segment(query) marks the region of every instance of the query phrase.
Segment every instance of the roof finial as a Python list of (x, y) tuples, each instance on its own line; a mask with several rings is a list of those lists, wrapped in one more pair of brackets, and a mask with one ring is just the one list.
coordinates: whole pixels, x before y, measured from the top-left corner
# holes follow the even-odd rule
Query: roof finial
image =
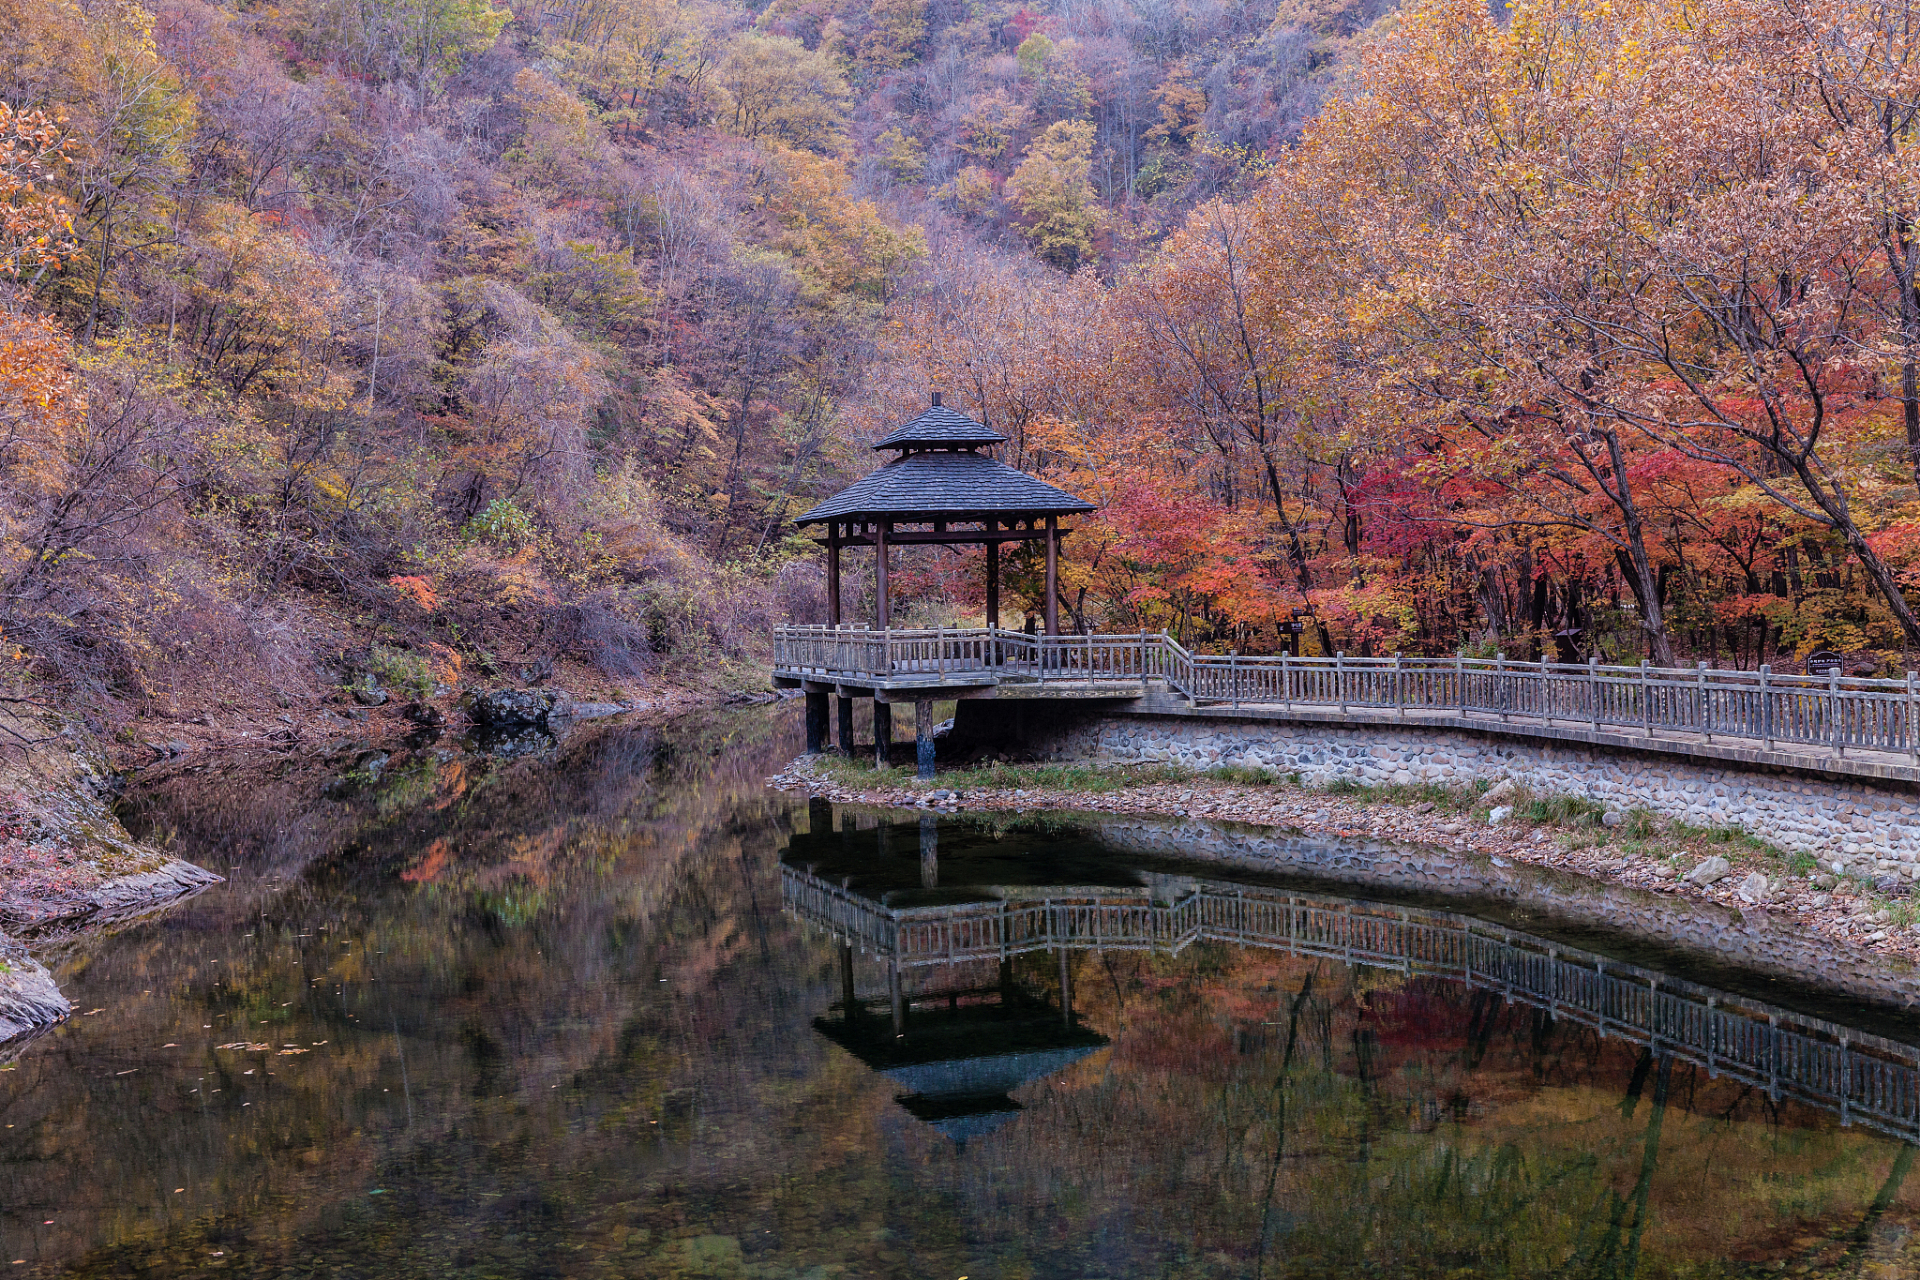
[(931, 391), (931, 403), (932, 407), (941, 407), (942, 403), (942, 393), (939, 391)]

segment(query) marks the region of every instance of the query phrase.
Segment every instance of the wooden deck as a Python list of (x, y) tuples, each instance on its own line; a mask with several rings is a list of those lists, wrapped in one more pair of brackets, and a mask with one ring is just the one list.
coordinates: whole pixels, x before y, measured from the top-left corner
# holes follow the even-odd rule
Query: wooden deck
[(897, 703), (946, 698), (1124, 699), (1157, 714), (1284, 718), (1493, 730), (1565, 741), (1911, 781), (1920, 778), (1920, 679), (1815, 677), (1746, 671), (1513, 662), (1502, 659), (1299, 657), (1194, 654), (1164, 634), (1039, 636), (1004, 630), (889, 630), (791, 626), (775, 633), (775, 685)]
[(782, 865), (783, 905), (796, 918), (889, 965), (889, 970), (1001, 960), (1036, 951), (1148, 950), (1172, 955), (1203, 941), (1259, 948), (1460, 981), (1623, 1039), (1765, 1089), (1771, 1098), (1792, 1098), (1909, 1141), (1920, 1141), (1920, 1049), (1552, 943), (1463, 915), (1195, 879), (1170, 900), (1156, 900), (1146, 892), (1003, 889), (1000, 897), (952, 905), (891, 908), (796, 867)]

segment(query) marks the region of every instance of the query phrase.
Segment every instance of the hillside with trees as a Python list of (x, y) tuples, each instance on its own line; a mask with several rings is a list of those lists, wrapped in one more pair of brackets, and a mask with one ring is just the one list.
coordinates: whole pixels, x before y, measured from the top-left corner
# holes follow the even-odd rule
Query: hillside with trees
[(705, 0), (294, 0), (278, 7), (227, 0), (0, 0), (4, 307), (0, 309), (3, 628), (24, 680), (76, 694), (102, 725), (309, 704), (368, 672), (405, 697), (479, 680), (569, 679), (627, 689), (691, 671), (738, 686), (774, 622), (815, 606), (820, 573), (784, 520), (865, 464), (858, 441), (897, 407), (899, 307), (935, 283), (928, 270), (1122, 270), (1202, 199), (1241, 187), (1327, 90), (1332, 62), (1365, 13), (1277, 15), (1271, 7), (968, 6), (901, 0), (750, 8)]
[[(1291, 610), (1313, 609), (1309, 648), (1785, 664), (1819, 646), (1896, 666), (1920, 641), (1910, 604), (1920, 472), (1914, 40), (1893, 9), (1838, 0), (1545, 0), (1494, 12), (1478, 0), (1256, 2), (851, 0), (317, 0), (0, 0), (0, 273), (0, 621), (22, 686), (62, 696), (132, 742), (140, 719), (255, 719), (322, 703), (369, 674), (404, 698), (441, 696), (475, 681), (565, 680), (571, 688), (749, 684), (772, 625), (822, 616), (819, 554), (787, 521), (872, 464), (863, 444), (937, 390), (1012, 435), (1006, 457), (1102, 504), (1068, 542), (1066, 615), (1078, 629), (1167, 629), (1200, 647), (1270, 649)], [(907, 555), (898, 576), (918, 620), (977, 619), (977, 563), (931, 550)], [(1037, 610), (1038, 575), (1016, 558), (1008, 592)]]

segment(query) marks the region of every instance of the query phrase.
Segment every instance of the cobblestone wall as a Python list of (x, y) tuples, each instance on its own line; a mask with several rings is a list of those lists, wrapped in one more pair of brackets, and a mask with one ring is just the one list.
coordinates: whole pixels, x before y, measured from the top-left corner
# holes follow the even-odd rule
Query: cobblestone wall
[(1737, 826), (1789, 851), (1805, 851), (1863, 874), (1896, 874), (1920, 880), (1920, 794), (1898, 783), (1879, 785), (1784, 771), (1714, 765), (1584, 746), (1564, 746), (1450, 730), (1207, 721), (1157, 716), (1110, 716), (1069, 725), (1028, 744), (1035, 753), (1059, 760), (1174, 763), (1200, 769), (1229, 765), (1267, 768), (1321, 787), (1340, 777), (1364, 784), (1462, 783), (1508, 777), (1538, 792), (1574, 794), (1623, 807), (1638, 807), (1701, 826)]
[[(1727, 907), (1608, 884), (1570, 872), (1522, 864), (1500, 867), (1484, 857), (1377, 841), (1331, 840), (1274, 829), (1203, 821), (1100, 816), (1086, 821), (1105, 844), (1117, 849), (1169, 859), (1210, 861), (1285, 875), (1302, 875), (1360, 892), (1405, 891), (1471, 903), (1467, 911), (1530, 932), (1542, 932), (1542, 916), (1579, 929), (1613, 930), (1637, 940), (1652, 940), (1691, 956), (1787, 981), (1913, 1009), (1920, 1001), (1920, 974), (1906, 958), (1881, 955), (1810, 932), (1793, 921), (1764, 911), (1738, 912)], [(1777, 999), (1781, 993), (1747, 992)]]

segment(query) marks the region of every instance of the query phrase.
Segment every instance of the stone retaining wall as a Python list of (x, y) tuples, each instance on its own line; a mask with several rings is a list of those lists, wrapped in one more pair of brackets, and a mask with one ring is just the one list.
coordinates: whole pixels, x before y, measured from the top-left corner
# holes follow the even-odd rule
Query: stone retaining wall
[(1311, 723), (1243, 722), (1136, 714), (1099, 716), (1043, 730), (1025, 744), (1030, 753), (1055, 760), (1121, 763), (1163, 762), (1203, 769), (1231, 765), (1266, 768), (1321, 787), (1341, 777), (1362, 784), (1462, 784), (1508, 777), (1538, 792), (1581, 795), (1611, 805), (1642, 808), (1699, 826), (1738, 826), (1785, 850), (1808, 852), (1855, 873), (1920, 879), (1920, 792), (1903, 783), (1875, 783), (1774, 769), (1718, 765), (1589, 746), (1565, 746), (1490, 733), (1418, 728), (1342, 727)]

